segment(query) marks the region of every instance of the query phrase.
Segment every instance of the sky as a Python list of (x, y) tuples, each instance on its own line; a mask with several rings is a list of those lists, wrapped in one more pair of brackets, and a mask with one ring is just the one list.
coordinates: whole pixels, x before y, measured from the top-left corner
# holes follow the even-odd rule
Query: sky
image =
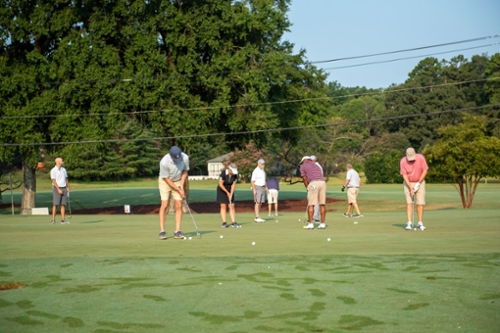
[[(499, 37), (453, 45), (353, 60), (337, 61), (324, 64), (315, 64), (319, 68), (323, 68), (329, 75), (326, 81), (336, 81), (345, 87), (387, 88), (392, 84), (403, 84), (410, 73), (420, 61), (429, 56), (448, 60), (458, 55), (462, 55), (469, 60), (475, 55), (500, 53), (500, 0), (292, 0), (288, 15), (291, 25), (290, 31), (282, 38), (294, 44), (294, 54), (301, 49), (306, 49), (306, 59), (311, 62), (403, 50), (498, 35)], [(393, 61), (379, 64), (361, 65), (371, 62), (380, 62), (411, 57), (412, 59)], [(442, 55), (437, 53), (453, 51)]]

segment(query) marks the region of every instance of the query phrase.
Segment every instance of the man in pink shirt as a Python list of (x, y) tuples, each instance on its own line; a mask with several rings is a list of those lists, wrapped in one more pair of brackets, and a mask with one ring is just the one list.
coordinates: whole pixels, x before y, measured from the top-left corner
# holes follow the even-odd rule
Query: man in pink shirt
[(412, 219), (413, 207), (413, 199), (417, 205), (418, 225), (419, 230), (425, 230), (425, 228), (422, 221), (423, 217), (425, 202), (425, 178), (427, 174), (428, 168), (425, 158), (422, 154), (416, 154), (414, 148), (408, 148), (406, 152), (406, 157), (403, 157), (400, 162), (400, 173), (403, 177), (404, 181), (404, 191), (406, 196), (407, 208), (407, 213), (408, 221), (405, 229), (410, 230), (414, 227)]

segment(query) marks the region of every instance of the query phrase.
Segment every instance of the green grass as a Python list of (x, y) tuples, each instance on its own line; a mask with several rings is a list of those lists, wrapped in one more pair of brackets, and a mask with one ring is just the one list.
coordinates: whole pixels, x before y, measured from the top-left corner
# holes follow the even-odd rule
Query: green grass
[[(320, 332), (497, 332), (500, 325), (500, 209), (498, 201), (499, 185), (487, 185), (477, 191), (475, 209), (463, 210), (452, 186), (432, 185), (428, 187), (428, 209), (425, 214), (426, 231), (406, 231), (401, 186), (371, 185), (363, 187), (359, 202), (365, 216), (355, 221), (341, 216), (345, 202), (333, 204), (327, 216), (328, 229), (308, 231), (302, 229), (304, 213), (286, 212), (261, 224), (252, 223), (252, 214), (237, 213), (237, 220), (244, 226), (240, 229), (220, 229), (220, 217), (215, 214), (194, 214), (202, 237), (198, 238), (190, 216), (184, 214), (182, 229), (193, 240), (174, 240), (172, 216), (167, 217), (168, 241), (158, 241), (158, 217), (154, 215), (73, 215), (70, 225), (51, 225), (47, 216), (0, 215), (0, 285), (15, 282), (25, 285), (22, 289), (0, 291), (0, 332)], [(147, 189), (75, 190), (74, 196), (97, 204), (117, 195), (121, 199), (143, 197)], [(193, 198), (214, 198), (214, 187), (193, 188)], [(279, 195), (303, 198), (306, 194), (299, 185), (284, 189)], [(346, 195), (330, 185), (330, 196), (342, 198)], [(242, 184), (237, 197), (245, 197), (249, 191)], [(158, 199), (144, 197), (144, 201)]]

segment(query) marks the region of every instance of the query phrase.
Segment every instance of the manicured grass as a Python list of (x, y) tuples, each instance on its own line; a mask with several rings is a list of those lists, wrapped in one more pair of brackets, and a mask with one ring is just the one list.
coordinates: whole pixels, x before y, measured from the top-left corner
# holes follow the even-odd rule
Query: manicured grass
[[(19, 283), (24, 288), (0, 291), (0, 332), (343, 332), (497, 332), (500, 325), (500, 209), (498, 202), (499, 185), (479, 189), (474, 210), (462, 210), (455, 189), (441, 185), (430, 185), (428, 192), (429, 209), (425, 213), (426, 231), (406, 231), (401, 186), (368, 185), (362, 188), (360, 203), (365, 216), (357, 220), (341, 217), (345, 202), (335, 203), (327, 216), (328, 229), (307, 231), (302, 228), (304, 213), (282, 212), (279, 217), (266, 217), (267, 223), (254, 223), (252, 214), (237, 213), (237, 220), (244, 226), (240, 229), (221, 229), (218, 214), (194, 214), (202, 236), (199, 240), (189, 214), (183, 216), (182, 231), (193, 240), (173, 240), (173, 217), (169, 215), (166, 223), (169, 239), (158, 241), (158, 217), (154, 215), (73, 215), (70, 225), (50, 225), (50, 217), (0, 215), (0, 284)], [(101, 194), (127, 191), (106, 189), (89, 192), (86, 201), (105, 202), (108, 197), (99, 199)], [(303, 198), (305, 192), (298, 186), (293, 189), (283, 189), (282, 194)], [(119, 198), (141, 197), (146, 193), (134, 188)], [(194, 189), (197, 197), (214, 196), (213, 189)], [(330, 197), (343, 198), (346, 194), (331, 186)], [(240, 197), (250, 191), (242, 187)], [(75, 201), (79, 193), (83, 191), (74, 191)]]

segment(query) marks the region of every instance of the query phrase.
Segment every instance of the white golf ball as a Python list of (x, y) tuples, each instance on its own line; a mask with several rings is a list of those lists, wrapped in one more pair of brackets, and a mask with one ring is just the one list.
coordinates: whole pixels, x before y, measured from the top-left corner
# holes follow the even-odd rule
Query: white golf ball
[(189, 237), (189, 240), (192, 240), (192, 237)]
[(221, 240), (223, 237), (223, 235), (220, 235)]
[(299, 223), (301, 220), (302, 219), (298, 219)]
[(415, 231), (418, 229), (414, 228), (414, 232)]
[(276, 220), (276, 223), (278, 223), (278, 220)]
[(255, 245), (257, 243), (253, 242), (252, 241), (252, 245)]
[(185, 240), (187, 240), (187, 237), (182, 238)]
[(354, 224), (358, 224), (357, 220), (356, 222), (355, 220)]
[(327, 238), (327, 241), (330, 242), (332, 240), (329, 238)]

